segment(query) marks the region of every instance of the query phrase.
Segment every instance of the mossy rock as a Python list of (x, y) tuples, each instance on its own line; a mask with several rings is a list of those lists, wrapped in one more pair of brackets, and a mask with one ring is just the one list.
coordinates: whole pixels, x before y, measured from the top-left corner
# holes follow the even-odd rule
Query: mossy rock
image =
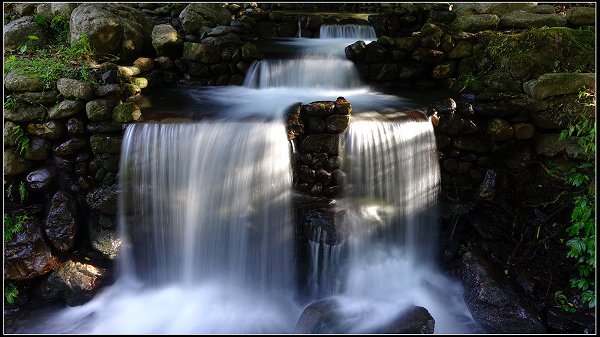
[(453, 22), (452, 27), (455, 31), (463, 31), (475, 33), (480, 31), (491, 30), (495, 30), (498, 26), (500, 20), (498, 16), (493, 14), (482, 14), (480, 15), (470, 15), (460, 16)]
[(489, 68), (493, 69), (502, 77), (507, 77), (519, 81), (526, 81), (553, 71), (558, 67), (562, 70), (569, 72), (593, 72), (595, 68), (595, 34), (593, 30), (579, 29), (573, 29), (565, 27), (531, 29), (517, 34), (490, 34), (486, 37), (484, 53), (476, 55), (474, 47), (474, 54), (479, 61), (487, 57), (492, 63)]
[(534, 11), (537, 3), (476, 3), (473, 8), (477, 13), (484, 14), (491, 14), (502, 15), (514, 11)]
[(545, 26), (548, 27), (558, 27), (565, 26), (567, 21), (564, 16), (557, 14), (539, 14), (531, 13), (521, 10), (511, 12), (504, 15), (500, 18), (500, 27), (505, 28), (540, 28)]
[(128, 102), (126, 103), (122, 103), (116, 106), (113, 110), (113, 120), (118, 123), (126, 123), (131, 122), (135, 120), (139, 120), (141, 117), (141, 112), (139, 108), (132, 102)]
[(588, 25), (592, 26), (595, 25), (595, 16), (596, 8), (590, 7), (573, 7), (568, 10), (566, 17), (567, 21), (572, 24), (577, 26)]
[(591, 73), (549, 73), (543, 75), (536, 79), (524, 83), (523, 87), (524, 91), (537, 100), (541, 100), (547, 97), (567, 94), (578, 93), (581, 88), (588, 88), (594, 86), (595, 80), (595, 74)]

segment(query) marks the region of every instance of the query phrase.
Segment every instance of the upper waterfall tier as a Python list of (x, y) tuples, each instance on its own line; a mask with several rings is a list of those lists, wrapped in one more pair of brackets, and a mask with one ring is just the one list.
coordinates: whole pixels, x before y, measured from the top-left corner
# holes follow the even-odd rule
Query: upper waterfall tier
[(342, 38), (346, 39), (367, 40), (376, 40), (377, 38), (376, 33), (373, 27), (368, 25), (362, 25), (352, 24), (340, 25), (336, 24), (334, 25), (322, 25), (320, 28), (320, 38)]

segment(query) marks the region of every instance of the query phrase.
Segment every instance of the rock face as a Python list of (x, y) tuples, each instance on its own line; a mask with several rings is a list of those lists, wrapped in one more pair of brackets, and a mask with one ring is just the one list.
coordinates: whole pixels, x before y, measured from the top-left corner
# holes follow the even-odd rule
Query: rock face
[(65, 192), (60, 191), (55, 193), (52, 199), (48, 215), (45, 226), (45, 232), (48, 238), (54, 247), (61, 251), (67, 251), (73, 247), (74, 242), (77, 229), (76, 209), (74, 199)]
[(500, 19), (500, 26), (506, 28), (537, 28), (546, 26), (549, 27), (554, 27), (565, 26), (567, 21), (565, 17), (558, 14), (536, 14), (521, 10), (517, 10), (503, 15)]
[(531, 309), (522, 306), (518, 295), (510, 288), (504, 285), (494, 276), (494, 272), (482, 258), (470, 252), (463, 254), (461, 262), (461, 277), (465, 287), (464, 298), (475, 320), (491, 333), (505, 333), (509, 334), (528, 333), (544, 333), (545, 331), (540, 320)]
[(595, 75), (592, 73), (547, 73), (534, 80), (529, 81), (523, 84), (524, 91), (536, 99), (541, 100), (550, 96), (562, 95), (576, 93), (583, 87), (590, 87), (594, 85), (595, 79)]
[(99, 4), (85, 3), (80, 5), (72, 12), (70, 20), (70, 41), (73, 42), (81, 38), (84, 34), (89, 37), (92, 48), (101, 53), (117, 55), (128, 61), (133, 60), (146, 50), (151, 47), (151, 34), (153, 25), (146, 15), (133, 7), (114, 3), (105, 3)]
[(91, 209), (99, 211), (104, 214), (112, 215), (116, 214), (117, 208), (117, 201), (118, 195), (117, 190), (118, 188), (117, 183), (109, 187), (96, 189), (87, 195), (86, 200), (87, 204)]
[(44, 83), (42, 79), (37, 77), (30, 77), (23, 75), (19, 74), (14, 70), (7, 73), (4, 77), (4, 85), (7, 90), (20, 92), (39, 91), (44, 90)]
[(382, 334), (432, 334), (434, 330), (435, 321), (428, 311), (424, 307), (413, 306), (403, 310), (394, 318), (389, 322), (381, 326), (372, 328), (367, 331), (359, 330), (342, 322), (345, 320), (340, 311), (340, 303), (334, 299), (325, 299), (311, 304), (303, 311), (296, 325), (295, 329), (297, 333), (311, 334), (326, 333), (326, 334), (351, 333)]
[[(10, 22), (4, 26), (3, 35), (5, 49), (14, 49), (26, 44), (30, 48), (38, 48), (45, 45), (47, 42), (47, 36), (42, 27), (33, 21), (33, 16), (26, 16)], [(39, 39), (30, 39), (29, 36), (35, 36)]]
[(29, 221), (24, 224), (24, 231), (16, 234), (13, 240), (6, 243), (4, 255), (5, 261), (4, 278), (14, 280), (25, 280), (34, 278), (45, 274), (49, 272), (57, 265), (58, 261), (56, 257), (52, 256), (50, 249), (43, 240), (41, 229), (38, 223), (33, 221)]
[(106, 280), (107, 274), (107, 270), (92, 265), (70, 260), (61, 263), (42, 285), (42, 296), (47, 300), (64, 299), (69, 306), (74, 306), (82, 304), (90, 300)]
[(4, 175), (17, 175), (26, 172), (30, 168), (31, 168), (33, 164), (25, 159), (18, 153), (12, 149), (6, 149), (4, 153)]
[(471, 15), (461, 16), (457, 17), (453, 24), (453, 28), (458, 31), (472, 32), (474, 33), (485, 30), (495, 30), (500, 22), (500, 18), (494, 14), (483, 14), (479, 15)]
[(29, 173), (26, 178), (26, 185), (29, 190), (34, 191), (44, 191), (48, 189), (51, 185), (52, 181), (56, 174), (56, 169), (51, 166), (35, 170)]

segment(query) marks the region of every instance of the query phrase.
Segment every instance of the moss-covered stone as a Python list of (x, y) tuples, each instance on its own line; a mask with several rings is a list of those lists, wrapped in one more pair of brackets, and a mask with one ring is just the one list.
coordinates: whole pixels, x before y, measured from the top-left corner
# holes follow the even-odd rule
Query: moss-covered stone
[(122, 138), (121, 136), (107, 135), (92, 135), (90, 138), (90, 144), (93, 154), (101, 154), (105, 153), (112, 154), (116, 154), (120, 153)]
[(559, 14), (539, 14), (531, 13), (526, 11), (518, 10), (503, 15), (500, 19), (500, 27), (505, 28), (540, 28), (545, 26), (548, 27), (558, 27), (565, 26), (567, 21), (565, 17)]
[(514, 11), (534, 11), (537, 3), (528, 3), (522, 2), (524, 3), (479, 3), (475, 4), (473, 8), (477, 13), (484, 14), (491, 14), (502, 15)]
[(452, 27), (455, 31), (477, 32), (487, 30), (495, 30), (498, 26), (500, 20), (498, 16), (494, 14), (482, 14), (480, 15), (470, 15), (460, 16), (453, 22)]
[(4, 175), (17, 175), (25, 172), (33, 166), (33, 164), (24, 158), (13, 149), (10, 148), (5, 150), (4, 155)]
[(16, 122), (27, 122), (42, 119), (46, 116), (46, 107), (37, 105), (39, 106), (21, 106), (14, 109), (4, 109), (4, 118), (11, 121)]
[(141, 111), (134, 102), (127, 102), (126, 103), (122, 103), (116, 106), (113, 110), (113, 121), (119, 123), (126, 123), (139, 120), (141, 117)]
[(523, 84), (524, 91), (535, 99), (540, 100), (550, 96), (562, 95), (576, 93), (582, 88), (589, 88), (595, 85), (595, 74), (591, 73), (549, 73), (543, 75), (536, 79), (527, 82)]
[(73, 100), (64, 100), (54, 106), (48, 110), (48, 117), (51, 119), (58, 119), (68, 117), (79, 113), (83, 111), (85, 107), (85, 103), (83, 101)]
[(42, 78), (23, 75), (14, 70), (7, 73), (4, 77), (4, 86), (7, 90), (11, 91), (24, 92), (38, 92), (44, 90), (44, 82)]
[(567, 21), (571, 24), (578, 26), (588, 25), (592, 26), (595, 25), (595, 16), (596, 8), (592, 7), (573, 7), (568, 10), (566, 16)]
[(57, 121), (51, 121), (43, 123), (32, 123), (28, 124), (27, 128), (27, 132), (31, 134), (39, 137), (45, 139), (57, 139), (61, 137), (64, 133), (65, 129), (63, 124)]
[(497, 34), (489, 35), (483, 46), (485, 48), (484, 53), (476, 56), (476, 63), (487, 57), (492, 63), (486, 66), (500, 77), (506, 77), (519, 81), (525, 81), (553, 71), (557, 66), (566, 71), (593, 72), (595, 65), (595, 35), (593, 30), (575, 29), (564, 27), (534, 29), (515, 34)]
[(219, 48), (211, 45), (188, 42), (184, 43), (183, 57), (188, 60), (193, 61), (210, 64), (217, 63), (220, 59), (220, 52)]

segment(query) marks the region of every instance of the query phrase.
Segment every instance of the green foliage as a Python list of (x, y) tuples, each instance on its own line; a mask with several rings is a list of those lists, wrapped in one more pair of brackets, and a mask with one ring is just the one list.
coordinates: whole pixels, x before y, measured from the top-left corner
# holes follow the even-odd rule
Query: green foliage
[(63, 77), (77, 79), (89, 79), (89, 68), (87, 65), (87, 61), (93, 54), (88, 38), (85, 36), (79, 40), (74, 42), (70, 45), (59, 45), (51, 46), (46, 49), (38, 49), (33, 54), (27, 55), (11, 55), (5, 59), (4, 66), (5, 72), (13, 70), (22, 75), (39, 78), (43, 80), (46, 89), (51, 89), (56, 81)]
[(8, 109), (12, 110), (17, 109), (20, 105), (21, 101), (19, 100), (17, 96), (9, 95), (8, 94), (5, 98), (4, 105), (4, 109)]
[(7, 198), (10, 198), (12, 194), (13, 184), (10, 184), (7, 188), (5, 192)]
[(8, 242), (8, 241), (12, 240), (13, 236), (18, 233), (24, 231), (24, 224), (28, 221), (32, 219), (30, 216), (24, 215), (10, 215), (5, 213), (3, 218), (4, 222), (3, 224), (4, 228), (4, 242)]
[(555, 301), (557, 305), (557, 307), (563, 310), (564, 311), (572, 313), (576, 312), (576, 309), (573, 304), (569, 302), (566, 296), (564, 295), (562, 291), (556, 291), (554, 295)]
[(21, 126), (17, 126), (11, 131), (10, 136), (15, 138), (16, 144), (17, 142), (16, 148), (18, 153), (22, 155), (23, 155), (25, 151), (29, 148), (30, 142), (30, 140), (26, 133), (24, 132), (22, 127)]
[(559, 136), (561, 140), (576, 136), (583, 153), (589, 161), (584, 162), (571, 169), (565, 178), (565, 182), (576, 188), (578, 193), (574, 198), (574, 205), (569, 226), (566, 230), (569, 238), (566, 244), (568, 248), (567, 256), (575, 261), (578, 274), (570, 279), (570, 286), (578, 291), (581, 295), (581, 301), (590, 308), (595, 308), (595, 290), (594, 277), (596, 268), (595, 257), (595, 187), (593, 183), (594, 171), (595, 166), (592, 161), (596, 154), (595, 142), (595, 121), (582, 120), (574, 124), (570, 125), (567, 129), (562, 131)]
[(7, 303), (12, 304), (13, 304), (19, 293), (19, 292), (17, 288), (13, 283), (9, 283), (4, 289), (4, 293), (5, 297)]
[(55, 39), (60, 43), (66, 43), (68, 38), (69, 21), (64, 17), (60, 15), (56, 15), (50, 20), (48, 20), (43, 16), (37, 13), (34, 17), (34, 22), (41, 26)]
[(457, 82), (457, 83), (462, 90), (473, 90), (477, 91), (481, 89), (481, 84), (479, 80), (471, 73), (466, 73), (468, 74), (462, 74), (458, 77)]
[(27, 196), (27, 190), (26, 190), (24, 182), (21, 181), (19, 185), (18, 192), (19, 192), (19, 196), (21, 203), (24, 201)]

